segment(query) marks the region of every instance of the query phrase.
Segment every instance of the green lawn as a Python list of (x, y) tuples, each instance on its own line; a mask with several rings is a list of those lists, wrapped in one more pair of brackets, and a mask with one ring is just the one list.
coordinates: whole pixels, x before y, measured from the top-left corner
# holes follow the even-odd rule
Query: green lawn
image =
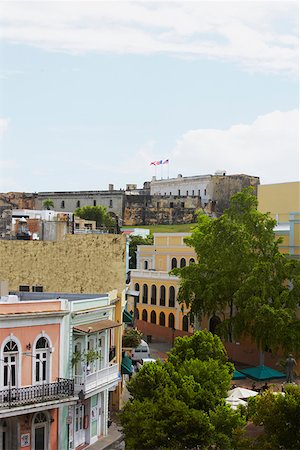
[(140, 226), (140, 225), (129, 227), (122, 227), (123, 229), (140, 228), (145, 228), (150, 230), (150, 233), (170, 233), (187, 232), (191, 232), (192, 228), (197, 224), (194, 223), (192, 224), (184, 224), (164, 225), (148, 225)]

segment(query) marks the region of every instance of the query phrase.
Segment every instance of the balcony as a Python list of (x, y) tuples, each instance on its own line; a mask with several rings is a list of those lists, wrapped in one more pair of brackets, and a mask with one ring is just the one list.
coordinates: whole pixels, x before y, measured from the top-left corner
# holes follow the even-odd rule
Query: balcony
[(10, 408), (22, 406), (39, 403), (43, 403), (55, 400), (62, 400), (74, 396), (74, 380), (64, 379), (58, 379), (57, 382), (24, 387), (7, 389), (0, 391), (0, 408)]
[(75, 375), (75, 392), (77, 393), (82, 390), (84, 393), (88, 393), (93, 390), (99, 388), (103, 387), (112, 383), (117, 383), (119, 379), (119, 369), (118, 364), (112, 364), (112, 365), (87, 375)]

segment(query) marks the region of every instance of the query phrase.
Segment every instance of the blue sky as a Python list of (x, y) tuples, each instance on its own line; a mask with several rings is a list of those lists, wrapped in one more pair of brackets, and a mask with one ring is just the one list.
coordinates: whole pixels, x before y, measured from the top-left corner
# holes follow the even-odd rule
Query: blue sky
[[(0, 192), (81, 189), (105, 189), (110, 182), (117, 188), (125, 187), (125, 183), (136, 183), (140, 186), (154, 174), (150, 161), (169, 157), (169, 176), (212, 173), (219, 169), (226, 169), (228, 173), (245, 173), (260, 176), (263, 183), (299, 180), (298, 91), (298, 43), (297, 2), (164, 2), (28, 2), (2, 2), (2, 20), (0, 87)], [(163, 177), (168, 175), (164, 166)]]

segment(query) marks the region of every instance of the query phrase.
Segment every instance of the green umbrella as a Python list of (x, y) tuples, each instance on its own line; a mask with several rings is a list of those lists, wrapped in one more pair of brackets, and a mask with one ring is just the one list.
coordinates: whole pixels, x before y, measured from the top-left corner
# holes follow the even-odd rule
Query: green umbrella
[(240, 370), (240, 373), (241, 372), (248, 377), (258, 381), (265, 381), (265, 380), (286, 378), (286, 375), (281, 372), (280, 372), (269, 367), (267, 366), (261, 365), (259, 366)]
[(235, 370), (232, 377), (233, 380), (245, 379), (246, 377), (246, 375), (245, 375), (239, 371), (237, 370)]

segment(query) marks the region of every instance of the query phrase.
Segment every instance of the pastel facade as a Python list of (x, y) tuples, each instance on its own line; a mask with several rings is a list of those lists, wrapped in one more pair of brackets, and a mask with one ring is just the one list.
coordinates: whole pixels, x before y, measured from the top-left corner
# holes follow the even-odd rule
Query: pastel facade
[(38, 302), (27, 301), (21, 303), (17, 297), (5, 295), (1, 297), (0, 310), (0, 443), (1, 450), (19, 450), (20, 448), (28, 450), (50, 450), (58, 448), (60, 424), (59, 420), (60, 410), (64, 405), (72, 405), (76, 403), (76, 397), (74, 393), (74, 381), (64, 377), (61, 362), (64, 354), (63, 323), (68, 311), (66, 300), (53, 300)]
[(22, 448), (34, 450), (65, 450), (83, 448), (107, 434), (107, 424), (110, 410), (120, 389), (120, 371), (122, 326), (121, 315), (123, 300), (117, 297), (117, 291), (112, 291), (106, 294), (65, 294), (63, 299), (57, 299), (58, 293), (23, 293), (2, 296), (0, 320), (0, 381), (1, 385), (0, 398), (0, 449), (5, 450), (18, 450)]
[(180, 267), (194, 263), (196, 260), (195, 251), (184, 243), (184, 238), (190, 235), (187, 233), (154, 233), (154, 244), (150, 246), (138, 246), (137, 255), (137, 269), (131, 270), (131, 290), (139, 292), (139, 296), (135, 297), (136, 300), (131, 300), (130, 307), (133, 311), (136, 304), (136, 319), (156, 325), (186, 332), (192, 332), (193, 330), (188, 317), (188, 310), (182, 309), (177, 301), (177, 297), (179, 288), (179, 278), (168, 273), (173, 269), (171, 268)]
[(279, 246), (281, 252), (289, 256), (289, 257), (299, 259), (300, 257), (300, 182), (291, 182), (289, 183), (284, 183), (265, 185), (259, 186), (258, 191), (259, 210), (263, 212), (269, 212), (272, 218), (273, 218), (278, 222), (274, 230), (277, 237), (281, 237), (283, 242)]

